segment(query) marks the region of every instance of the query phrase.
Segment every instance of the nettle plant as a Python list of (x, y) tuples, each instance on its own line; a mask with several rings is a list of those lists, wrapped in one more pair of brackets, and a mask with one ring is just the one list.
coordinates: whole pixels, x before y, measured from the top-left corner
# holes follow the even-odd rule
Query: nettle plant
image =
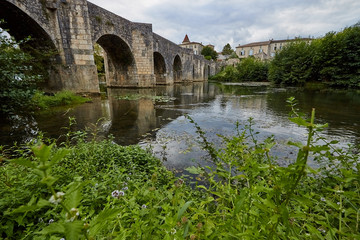
[[(315, 117), (315, 109), (312, 110), (311, 117), (307, 120), (304, 115), (297, 112), (295, 99), (291, 97), (287, 102), (291, 108), (290, 121), (308, 129), (307, 139), (305, 143), (295, 142), (289, 142), (290, 145), (295, 146), (299, 149), (294, 163), (286, 167), (280, 166), (270, 154), (271, 149), (275, 143), (272, 136), (260, 144), (256, 138), (256, 134), (252, 127), (253, 122), (251, 118), (248, 124), (243, 130), (239, 130), (239, 122), (236, 126), (236, 135), (230, 138), (218, 135), (224, 140), (224, 147), (216, 149), (213, 144), (207, 141), (204, 131), (189, 117), (190, 122), (194, 123), (204, 149), (208, 151), (213, 167), (192, 167), (187, 169), (190, 173), (197, 174), (208, 184), (196, 186), (211, 195), (207, 204), (207, 211), (203, 215), (214, 227), (221, 237), (232, 237), (238, 239), (355, 239), (359, 238), (360, 194), (359, 187), (360, 173), (359, 155), (351, 153), (351, 149), (343, 150), (334, 147), (337, 141), (329, 142), (321, 136), (321, 132), (328, 124), (319, 125), (314, 123)], [(317, 168), (312, 168), (307, 164), (310, 158), (319, 163)]]

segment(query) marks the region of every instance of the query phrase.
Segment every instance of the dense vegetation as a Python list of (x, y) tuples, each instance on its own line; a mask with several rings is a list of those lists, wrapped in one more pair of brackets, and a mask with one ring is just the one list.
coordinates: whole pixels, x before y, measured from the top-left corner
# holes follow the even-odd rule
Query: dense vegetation
[[(5, 116), (22, 113), (28, 113), (35, 110), (44, 110), (56, 106), (61, 106), (71, 104), (83, 103), (89, 100), (81, 97), (69, 91), (65, 91), (54, 94), (45, 95), (40, 89), (42, 84), (48, 77), (48, 70), (47, 65), (51, 59), (55, 54), (52, 50), (46, 49), (37, 49), (32, 46), (31, 38), (26, 39), (21, 41), (17, 41), (6, 34), (4, 30), (0, 28), (0, 82), (1, 86), (0, 91), (0, 114)], [(0, 24), (3, 22), (0, 19)]]
[(210, 79), (229, 82), (235, 82), (258, 81), (267, 81), (268, 77), (268, 71), (269, 65), (267, 62), (263, 62), (255, 58), (249, 57), (250, 58), (243, 59), (240, 63), (235, 66), (229, 65), (224, 67), (224, 69), (214, 76), (210, 77)]
[(275, 83), (285, 84), (286, 85), (303, 84), (306, 82), (319, 82), (333, 86), (359, 88), (360, 84), (360, 26), (355, 26), (349, 27), (340, 32), (329, 32), (325, 37), (312, 41), (310, 45), (303, 42), (297, 42), (285, 47), (282, 51), (277, 54), (271, 64), (269, 75), (269, 79)]
[[(349, 149), (340, 150), (320, 137), (318, 132), (327, 126), (314, 124), (314, 111), (308, 122), (296, 111), (294, 99), (288, 99), (292, 110), (291, 121), (308, 129), (308, 139), (306, 143), (289, 143), (299, 148), (298, 155), (289, 166), (279, 166), (275, 158), (271, 156), (271, 148), (275, 143), (272, 137), (259, 143), (251, 126), (252, 120), (243, 129), (237, 124), (234, 137), (222, 137), (224, 146), (218, 149), (205, 138), (206, 133), (194, 122), (203, 147), (209, 154), (209, 167), (192, 167), (186, 170), (197, 176), (192, 189), (186, 183), (193, 180), (176, 177), (162, 166), (160, 161), (145, 150), (135, 146), (124, 147), (114, 144), (111, 139), (100, 142), (95, 141), (85, 142), (85, 132), (68, 132), (66, 142), (56, 146), (50, 140), (40, 139), (25, 146), (16, 146), (9, 150), (2, 147), (0, 173), (0, 238), (13, 239), (217, 239), (359, 239), (360, 193), (360, 158)], [(307, 163), (310, 157), (318, 163), (318, 169), (312, 169)]]
[(29, 54), (18, 47), (22, 44), (29, 40), (20, 41), (20, 42), (6, 36), (3, 30), (0, 27), (0, 86), (1, 84), (0, 93), (0, 114), (6, 114), (25, 109), (29, 107), (32, 98), (36, 90), (36, 84), (41, 78), (34, 70), (35, 59)]
[(201, 53), (205, 58), (205, 59), (209, 60), (213, 59), (211, 60), (216, 60), (218, 56), (218, 54), (213, 48), (209, 46), (204, 46), (201, 52)]
[[(250, 65), (241, 63), (235, 68), (228, 67), (212, 78), (224, 81), (247, 81), (248, 79), (240, 75), (243, 73), (247, 76), (252, 76), (253, 81), (265, 80), (264, 75), (270, 81), (276, 84), (289, 85), (296, 86), (303, 85), (308, 82), (315, 82), (337, 87), (360, 88), (360, 26), (358, 24), (347, 28), (340, 32), (330, 32), (323, 38), (314, 40), (310, 43), (300, 41), (291, 43), (278, 52), (274, 58), (269, 64), (268, 70), (268, 74), (263, 74), (262, 68), (257, 64)], [(267, 69), (267, 63), (263, 63), (263, 69)], [(256, 60), (246, 60), (250, 62)]]

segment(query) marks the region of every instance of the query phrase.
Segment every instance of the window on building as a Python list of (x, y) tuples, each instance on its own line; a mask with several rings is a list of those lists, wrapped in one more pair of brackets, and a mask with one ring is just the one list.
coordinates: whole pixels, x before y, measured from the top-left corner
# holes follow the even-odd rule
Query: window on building
[(255, 50), (251, 49), (249, 51), (249, 56), (252, 56), (254, 51)]
[(245, 50), (241, 50), (240, 55), (243, 56), (245, 55)]

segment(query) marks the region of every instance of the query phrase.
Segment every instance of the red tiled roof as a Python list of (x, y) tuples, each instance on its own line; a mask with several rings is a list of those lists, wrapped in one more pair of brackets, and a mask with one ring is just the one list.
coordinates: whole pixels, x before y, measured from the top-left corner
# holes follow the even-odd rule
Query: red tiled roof
[(184, 39), (182, 43), (186, 43), (190, 42), (190, 41), (187, 34), (186, 34)]

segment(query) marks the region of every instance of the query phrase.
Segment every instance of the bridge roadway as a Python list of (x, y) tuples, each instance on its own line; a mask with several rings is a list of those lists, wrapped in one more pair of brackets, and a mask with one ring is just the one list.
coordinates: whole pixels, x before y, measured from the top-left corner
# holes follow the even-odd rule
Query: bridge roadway
[(44, 86), (49, 90), (60, 90), (65, 89), (77, 92), (99, 93), (99, 81), (96, 66), (94, 60), (94, 46), (97, 42), (104, 50), (105, 54), (106, 85), (112, 87), (152, 87), (158, 84), (170, 85), (177, 82), (190, 81), (206, 81), (209, 75), (215, 73), (215, 63), (204, 59), (202, 55), (195, 55), (192, 50), (183, 48), (153, 32), (151, 24), (132, 22), (85, 0), (0, 0), (0, 19), (5, 19), (4, 29), (8, 29), (9, 33), (19, 41), (30, 35), (32, 40), (28, 44), (37, 49), (55, 50), (56, 56), (48, 59), (49, 78)]

